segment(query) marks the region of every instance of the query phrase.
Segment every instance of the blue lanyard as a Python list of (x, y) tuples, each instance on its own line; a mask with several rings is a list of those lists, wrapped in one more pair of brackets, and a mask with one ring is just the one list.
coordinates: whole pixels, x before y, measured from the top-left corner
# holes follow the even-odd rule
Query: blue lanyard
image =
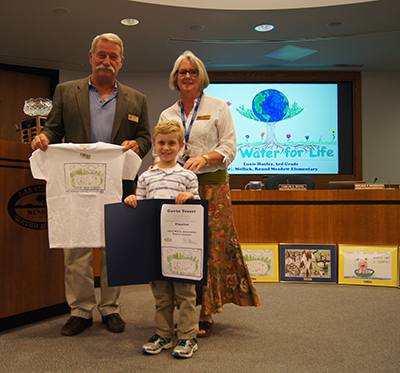
[(181, 111), (182, 123), (185, 129), (185, 149), (187, 149), (187, 145), (192, 127), (195, 119), (196, 118), (198, 109), (202, 98), (203, 92), (201, 92), (198, 98), (196, 106), (190, 123), (188, 128), (186, 128), (185, 112), (184, 111), (183, 103), (181, 101)]

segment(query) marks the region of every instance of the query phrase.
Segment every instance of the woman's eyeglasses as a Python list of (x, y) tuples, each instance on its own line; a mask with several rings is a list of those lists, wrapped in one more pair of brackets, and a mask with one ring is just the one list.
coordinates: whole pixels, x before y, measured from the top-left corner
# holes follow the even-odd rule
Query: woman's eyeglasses
[(194, 69), (188, 70), (187, 70), (181, 69), (183, 70), (179, 70), (178, 73), (179, 76), (183, 77), (187, 75), (188, 72), (191, 77), (197, 77), (198, 75), (198, 71)]

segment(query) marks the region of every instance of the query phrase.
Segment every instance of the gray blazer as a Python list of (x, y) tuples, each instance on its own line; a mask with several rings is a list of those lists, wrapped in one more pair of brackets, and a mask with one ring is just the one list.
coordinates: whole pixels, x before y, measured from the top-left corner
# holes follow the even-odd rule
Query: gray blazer
[[(41, 132), (49, 138), (50, 143), (60, 143), (65, 137), (65, 142), (80, 143), (90, 143), (90, 137), (89, 81), (89, 77), (82, 79), (59, 84), (56, 88), (53, 99), (53, 107), (49, 115), (45, 125)], [(150, 149), (151, 143), (146, 96), (135, 90), (119, 83), (118, 83), (118, 91), (115, 115), (112, 133), (112, 144), (121, 145), (124, 140), (136, 140), (139, 146), (141, 159), (145, 156)]]

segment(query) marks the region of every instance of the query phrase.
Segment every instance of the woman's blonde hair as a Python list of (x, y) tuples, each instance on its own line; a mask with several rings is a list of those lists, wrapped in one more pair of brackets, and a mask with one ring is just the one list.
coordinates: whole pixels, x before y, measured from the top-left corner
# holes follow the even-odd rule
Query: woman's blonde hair
[(181, 145), (184, 141), (184, 129), (183, 125), (179, 122), (175, 120), (164, 120), (157, 124), (154, 129), (153, 132), (152, 136), (152, 140), (155, 141), (157, 135), (160, 134), (168, 134), (172, 132), (176, 132), (178, 136), (179, 145), (180, 143)]
[(203, 62), (190, 51), (186, 51), (181, 54), (175, 62), (172, 70), (170, 74), (169, 86), (171, 90), (179, 90), (178, 83), (177, 85), (178, 71), (180, 66), (183, 60), (188, 59), (192, 64), (198, 71), (199, 75), (198, 80), (199, 87), (198, 87), (200, 91), (204, 90), (210, 83), (209, 77)]

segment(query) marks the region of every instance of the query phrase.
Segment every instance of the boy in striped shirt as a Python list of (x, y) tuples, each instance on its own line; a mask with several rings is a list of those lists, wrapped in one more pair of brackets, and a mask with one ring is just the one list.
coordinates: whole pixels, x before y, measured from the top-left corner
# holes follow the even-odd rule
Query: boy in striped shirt
[[(189, 199), (199, 199), (197, 176), (191, 171), (182, 168), (176, 161), (178, 153), (184, 146), (184, 129), (182, 124), (174, 120), (167, 120), (159, 123), (153, 130), (152, 144), (159, 159), (158, 163), (152, 168), (141, 174), (138, 180), (136, 195), (131, 195), (125, 198), (124, 202), (133, 207), (137, 206), (138, 200), (155, 198), (164, 199), (175, 199), (175, 204), (183, 204)], [(196, 294), (195, 285), (163, 281), (154, 281), (150, 283), (156, 303), (156, 312), (155, 321), (157, 333), (142, 346), (142, 352), (153, 355), (159, 353), (164, 349), (172, 348), (172, 339), (174, 332), (173, 316), (176, 300), (179, 310), (179, 319), (177, 327), (178, 343), (173, 351), (173, 356), (177, 357), (190, 358), (198, 348), (196, 339), (198, 328), (196, 309)]]

